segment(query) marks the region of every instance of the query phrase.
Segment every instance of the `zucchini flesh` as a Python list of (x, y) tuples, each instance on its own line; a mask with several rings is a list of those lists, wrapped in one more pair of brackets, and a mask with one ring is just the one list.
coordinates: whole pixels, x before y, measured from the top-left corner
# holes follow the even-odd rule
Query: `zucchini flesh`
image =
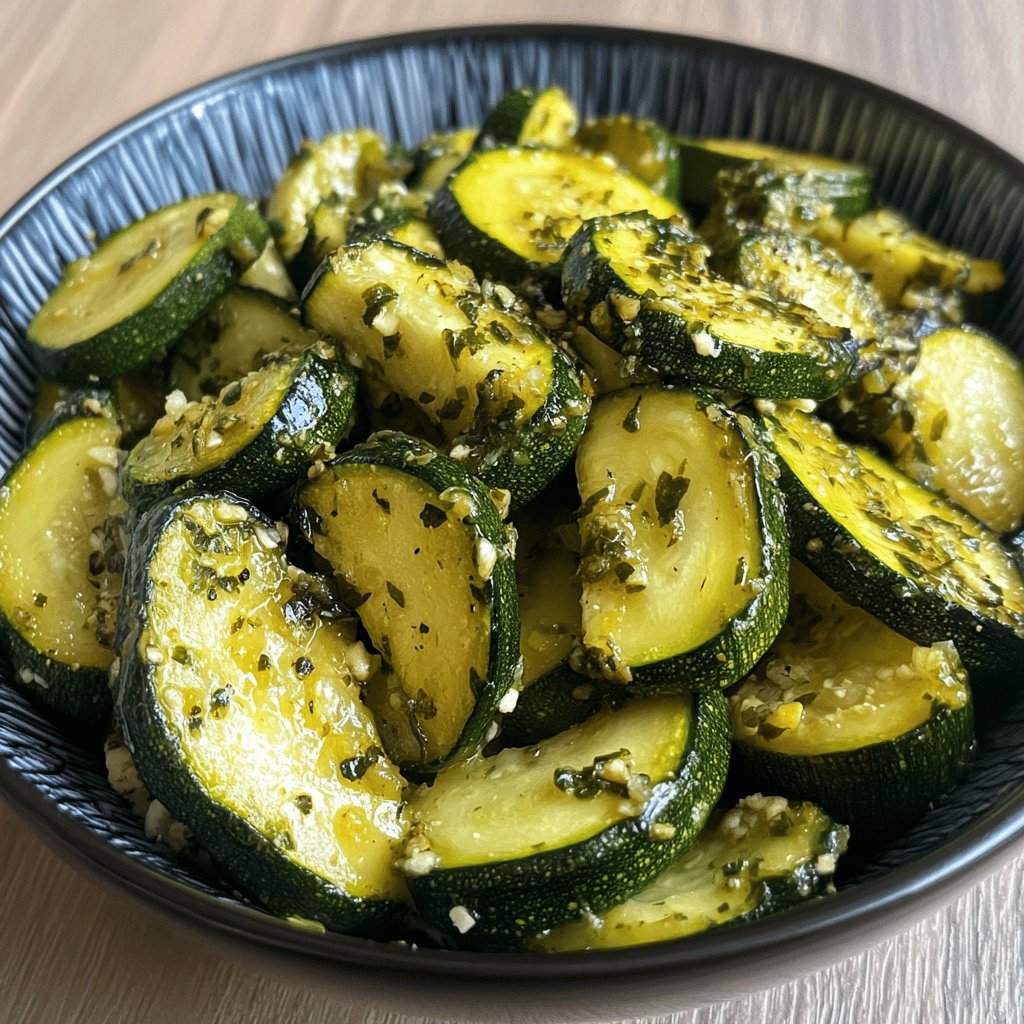
[(830, 246), (855, 268), (871, 275), (872, 284), (886, 302), (896, 305), (909, 286), (933, 285), (943, 289), (958, 288), (970, 294), (999, 290), (1006, 280), (998, 261), (974, 258), (960, 251), (948, 247), (918, 230), (898, 212), (884, 207), (862, 215), (851, 221), (840, 221), (834, 218), (817, 219), (807, 226), (815, 237)]
[(545, 932), (531, 940), (530, 948), (545, 952), (617, 948), (681, 938), (719, 926), (757, 918), (832, 890), (832, 879), (839, 856), (845, 851), (849, 831), (812, 803), (790, 802), (783, 797), (755, 795), (745, 798), (724, 814), (718, 813), (693, 846), (643, 890), (617, 906)]
[(73, 414), (50, 429), (7, 473), (0, 488), (0, 633), (14, 665), (16, 678), (46, 703), (63, 714), (95, 722), (110, 712), (106, 673), (111, 662), (114, 619), (121, 579), (120, 556), (112, 549), (106, 528), (116, 494), (121, 429), (110, 417)]
[(780, 626), (785, 613), (787, 543), (778, 498), (770, 478), (770, 457), (749, 424), (710, 399), (683, 389), (648, 387), (628, 388), (597, 400), (577, 456), (577, 481), (584, 504), (579, 514), (581, 539), (580, 575), (583, 585), (583, 633), (581, 665), (589, 674), (639, 685), (680, 689), (725, 686), (744, 674), (765, 651)]
[(952, 640), (967, 667), (985, 673), (1013, 666), (1024, 641), (1024, 578), (990, 529), (912, 480), (867, 448), (843, 444), (826, 424), (797, 409), (780, 405), (765, 416), (783, 469), (782, 480), (795, 553), (828, 584), (918, 644)]
[(722, 788), (727, 762), (721, 695), (709, 694), (630, 700), (619, 710), (605, 709), (574, 728), (528, 748), (511, 748), (447, 768), (410, 798), (409, 811), (413, 823), (403, 864), (418, 911), (447, 937), (462, 933), (464, 943), (487, 948), (514, 949), (535, 933), (579, 916), (585, 907), (597, 912), (628, 897), (647, 883), (695, 839)]
[(286, 263), (298, 255), (307, 233), (307, 219), (323, 200), (330, 198), (336, 207), (347, 212), (363, 207), (373, 196), (382, 181), (393, 180), (401, 176), (402, 167), (394, 161), (388, 146), (381, 136), (369, 129), (361, 129), (333, 133), (315, 142), (305, 141), (293, 156), (276, 184), (267, 204), (267, 218), (281, 227), (276, 245)]
[(254, 289), (236, 288), (229, 292), (196, 324), (182, 337), (170, 359), (168, 377), (171, 387), (182, 391), (190, 401), (198, 401), (205, 395), (217, 395), (226, 386), (258, 368), (264, 356), (289, 344), (308, 345), (318, 340), (318, 336), (302, 326), (283, 304)]
[(563, 90), (557, 87), (542, 89), (527, 86), (509, 90), (488, 115), (481, 127), (475, 146), (538, 146), (560, 148), (568, 146), (578, 125), (578, 114), (573, 103)]
[(566, 249), (561, 288), (566, 306), (603, 340), (657, 370), (695, 382), (731, 388), (760, 396), (824, 398), (834, 393), (847, 380), (855, 359), (845, 343), (849, 332), (827, 323), (806, 307), (770, 298), (767, 294), (720, 279), (706, 267), (707, 249), (703, 242), (671, 222), (660, 223), (647, 216), (636, 214), (588, 220)]
[(366, 700), (378, 715), (385, 747), (401, 765), (423, 771), (471, 753), (481, 745), (502, 697), (513, 683), (518, 661), (518, 611), (508, 536), (486, 490), (457, 464), (421, 442), (403, 435), (382, 433), (337, 460), (298, 491), (301, 519), (314, 550), (328, 561), (385, 665), (367, 688)]
[(882, 438), (897, 465), (919, 482), (940, 491), (997, 532), (1017, 531), (1024, 520), (1024, 372), (1018, 360), (992, 337), (974, 328), (943, 328), (922, 338), (913, 370), (894, 387), (898, 413)]
[(61, 281), (27, 327), (27, 336), (32, 353), (43, 374), (65, 382), (110, 380), (143, 364), (182, 333), (258, 256), (268, 237), (267, 226), (245, 201), (230, 193), (214, 193), (165, 207), (124, 228), (101, 243), (93, 253), (69, 264)]
[(351, 620), (340, 619), (323, 581), (288, 566), (275, 528), (264, 516), (228, 495), (203, 494), (156, 504), (142, 521), (140, 539), (130, 554), (119, 648), (121, 663), (116, 685), (117, 709), (127, 743), (146, 787), (256, 896), (277, 913), (297, 915), (357, 933), (394, 918), (405, 889), (393, 870), (394, 847), (404, 834), (402, 777), (385, 756), (371, 713), (361, 704), (359, 680), (367, 660)]
[(504, 286), (480, 285), (461, 264), (440, 261), (387, 238), (367, 244), (348, 247), (329, 259), (306, 293), (304, 318), (312, 327), (339, 340), (353, 365), (359, 367), (378, 409), (392, 396), (413, 404), (464, 464), (491, 485), (511, 490), (517, 506), (526, 502), (549, 483), (573, 453), (585, 421), (587, 403), (572, 365)]
[(314, 463), (331, 453), (348, 429), (356, 387), (352, 373), (328, 343), (320, 340), (305, 348), (291, 346), (268, 355), (258, 369), (224, 387), (216, 397), (204, 395), (200, 401), (188, 402), (180, 391), (168, 396), (166, 413), (128, 455), (122, 478), (126, 495), (133, 501), (150, 500), (187, 480), (202, 481), (205, 487), (222, 487), (244, 495), (262, 494), (283, 487)]
[(923, 648), (890, 629), (867, 612), (846, 603), (804, 567), (793, 562), (790, 617), (765, 660), (731, 697), (735, 746), (752, 779), (790, 796), (812, 799), (851, 825), (856, 841), (903, 831), (958, 780), (968, 762), (974, 739), (971, 697), (966, 674), (952, 642), (945, 641)]
[(298, 295), (274, 240), (270, 237), (259, 257), (239, 277), (238, 284), (242, 287), (256, 289), (287, 302), (292, 303), (298, 301)]
[(568, 342), (582, 363), (583, 369), (596, 395), (615, 390), (630, 384), (658, 382), (657, 374), (642, 364), (634, 357), (626, 357), (602, 341), (583, 325), (575, 324)]
[(352, 220), (342, 241), (349, 243), (369, 242), (379, 238), (390, 237), (401, 243), (440, 259), (444, 258), (443, 249), (428, 219), (426, 210), (430, 195), (422, 190), (409, 191), (400, 183), (389, 183), (381, 186), (375, 199)]
[(408, 187), (422, 190), (431, 194), (441, 187), (448, 175), (462, 162), (472, 149), (478, 134), (476, 127), (466, 127), (450, 132), (430, 135), (413, 151), (412, 158), (413, 169), (408, 179)]
[(564, 247), (583, 221), (594, 216), (647, 209), (657, 218), (682, 214), (676, 204), (652, 190), (649, 186), (601, 157), (562, 151), (512, 148), (487, 150), (471, 155), (435, 194), (429, 213), (446, 252), (482, 273), (517, 280), (532, 274), (557, 275)]

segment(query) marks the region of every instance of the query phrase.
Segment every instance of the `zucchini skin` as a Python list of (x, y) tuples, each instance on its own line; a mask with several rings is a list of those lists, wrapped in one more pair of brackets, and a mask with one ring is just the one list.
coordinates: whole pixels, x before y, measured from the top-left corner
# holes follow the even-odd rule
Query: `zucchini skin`
[[(607, 258), (595, 250), (594, 234), (614, 226), (615, 218), (600, 217), (585, 221), (566, 247), (562, 265), (562, 297), (566, 308), (623, 355), (633, 356), (661, 374), (712, 387), (734, 389), (763, 398), (808, 398), (820, 401), (835, 394), (849, 379), (855, 365), (854, 353), (846, 346), (849, 332), (826, 324), (810, 311), (790, 304), (781, 304), (778, 315), (800, 316), (811, 331), (810, 317), (832, 335), (817, 335), (822, 353), (768, 351), (717, 338), (716, 354), (703, 353), (694, 337), (714, 334), (714, 323), (685, 319), (676, 312), (660, 306), (657, 296), (637, 294), (616, 272)], [(651, 232), (660, 236), (675, 233), (667, 223), (644, 214), (634, 214), (629, 217), (646, 219)], [(615, 298), (635, 300), (636, 312), (624, 320)], [(699, 259), (690, 272), (707, 276), (709, 288), (717, 281)], [(604, 332), (595, 321), (594, 310), (603, 306), (609, 311)], [(751, 290), (750, 301), (769, 302), (768, 296)]]
[[(224, 293), (259, 255), (270, 236), (270, 229), (253, 204), (239, 197), (226, 222), (162, 291), (138, 311), (98, 334), (61, 349), (50, 348), (39, 343), (33, 337), (33, 322), (28, 325), (26, 340), (29, 353), (40, 374), (62, 383), (77, 384), (110, 382), (145, 363), (168, 347)], [(139, 221), (121, 230), (133, 230)]]
[(900, 633), (922, 646), (952, 639), (971, 678), (1003, 679), (1002, 686), (1017, 678), (1024, 649), (1024, 637), (1005, 624), (983, 616), (956, 602), (943, 600), (940, 594), (885, 566), (817, 502), (781, 456), (779, 460), (779, 485), (784, 496), (791, 551), (809, 568), (848, 601), (861, 606)]
[(131, 456), (122, 471), (122, 484), (127, 501), (136, 506), (148, 505), (186, 483), (209, 490), (227, 490), (245, 497), (256, 497), (283, 488), (295, 481), (313, 461), (315, 453), (325, 445), (332, 447), (345, 436), (350, 426), (356, 391), (356, 376), (343, 358), (317, 351), (315, 346), (306, 350), (280, 406), (251, 442), (224, 462), (197, 477), (181, 476), (171, 480), (148, 483), (130, 473)]
[(215, 497), (237, 504), (273, 533), (275, 524), (247, 500), (227, 492), (195, 492), (184, 496), (168, 495), (149, 508), (138, 523), (126, 565), (115, 646), (120, 661), (111, 674), (116, 720), (145, 783), (176, 818), (187, 822), (201, 845), (243, 883), (245, 890), (275, 913), (302, 917), (322, 922), (328, 929), (359, 935), (386, 934), (404, 921), (408, 909), (403, 905), (389, 900), (354, 897), (310, 871), (287, 859), (248, 822), (215, 800), (188, 766), (158, 702), (155, 686), (156, 668), (139, 655), (138, 642), (148, 623), (147, 609), (157, 587), (147, 572), (163, 534), (181, 508), (193, 502)]
[[(443, 758), (431, 763), (399, 766), (418, 774), (434, 772), (447, 763), (469, 756), (482, 746), (502, 696), (512, 687), (519, 668), (519, 615), (518, 594), (513, 559), (497, 558), (491, 575), (481, 588), (481, 599), (491, 607), (487, 677), (476, 692), (476, 703), (455, 745)], [(333, 459), (325, 471), (330, 472), (333, 467), (349, 465), (385, 466), (413, 475), (440, 493), (450, 487), (459, 487), (471, 496), (473, 507), (473, 524), (486, 539), (500, 551), (507, 548), (508, 536), (501, 518), (486, 487), (455, 462), (423, 441), (395, 431), (379, 431), (362, 444)], [(297, 494), (294, 518), (301, 532), (315, 548), (316, 529), (303, 505), (301, 488)]]
[(766, 750), (762, 747), (734, 740), (734, 753), (738, 769), (760, 787), (796, 799), (811, 800), (851, 827), (854, 842), (860, 847), (894, 838), (923, 816), (933, 803), (951, 789), (966, 772), (974, 745), (973, 703), (969, 696), (967, 704), (957, 709), (934, 702), (931, 717), (914, 729), (893, 739), (850, 750), (802, 756)]
[[(407, 881), (417, 909), (446, 939), (468, 948), (499, 951), (523, 949), (533, 934), (577, 918), (584, 909), (600, 912), (642, 889), (695, 841), (724, 786), (729, 759), (728, 706), (718, 690), (694, 695), (694, 710), (689, 736), (674, 779), (655, 784), (642, 816), (621, 820), (595, 836), (569, 846), (526, 857), (466, 867), (437, 870)], [(461, 936), (453, 927), (448, 913), (456, 906), (466, 907), (476, 919), (476, 926)], [(650, 839), (649, 828), (655, 820), (671, 822), (677, 830), (671, 839)]]

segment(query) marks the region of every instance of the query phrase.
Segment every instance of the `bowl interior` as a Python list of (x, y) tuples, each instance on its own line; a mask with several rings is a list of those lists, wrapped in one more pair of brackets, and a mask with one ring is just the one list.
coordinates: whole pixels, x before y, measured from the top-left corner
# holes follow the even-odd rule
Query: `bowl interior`
[[(999, 299), (975, 318), (1020, 353), (1024, 345), (1024, 166), (990, 144), (931, 111), (864, 83), (818, 67), (726, 44), (621, 30), (521, 27), (510, 31), (465, 30), (336, 47), (277, 61), (204, 85), (155, 108), (102, 139), (52, 174), (0, 221), (0, 468), (9, 465), (21, 448), (35, 378), (18, 338), (70, 259), (87, 253), (93, 241), (160, 205), (217, 188), (264, 196), (300, 140), (345, 127), (369, 124), (390, 138), (411, 145), (429, 132), (478, 122), (508, 87), (531, 83), (563, 85), (586, 116), (623, 112), (654, 118), (678, 133), (745, 136), (862, 161), (875, 168), (880, 197), (950, 244), (1002, 260), (1009, 280)], [(458, 974), (516, 973), (521, 976), (553, 974), (544, 957), (502, 957), (503, 967), (486, 966), (492, 958), (432, 951), (416, 954), (340, 936), (308, 934), (264, 913), (214, 876), (202, 876), (144, 837), (140, 823), (106, 784), (99, 743), (62, 732), (12, 684), (10, 665), (0, 661), (0, 787), (52, 836), (97, 868), (160, 904), (262, 943), (340, 961)], [(847, 877), (829, 912), (809, 905), (785, 919), (651, 949), (558, 958), (558, 976), (634, 968), (655, 962), (683, 965), (708, 954), (733, 955), (796, 930), (824, 928), (831, 919), (899, 901), (902, 889), (952, 884), (957, 862), (990, 854), (997, 836), (1024, 835), (1024, 692), (1009, 686), (982, 699), (977, 756), (963, 785), (914, 829)]]

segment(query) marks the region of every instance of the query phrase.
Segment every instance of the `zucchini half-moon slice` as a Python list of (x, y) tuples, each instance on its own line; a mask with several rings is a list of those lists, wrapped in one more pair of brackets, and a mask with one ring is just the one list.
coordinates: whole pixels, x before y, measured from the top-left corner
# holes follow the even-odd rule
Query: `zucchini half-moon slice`
[(577, 480), (583, 504), (580, 513), (583, 628), (581, 667), (592, 675), (625, 682), (642, 689), (689, 689), (726, 686), (745, 674), (766, 650), (782, 624), (786, 608), (788, 544), (772, 455), (752, 421), (707, 397), (682, 388), (639, 386), (604, 395), (596, 401), (577, 456)]
[(969, 671), (1017, 677), (1024, 648), (1024, 580), (1011, 554), (1001, 546), (997, 535), (966, 513), (903, 474), (869, 448), (843, 444), (827, 424), (795, 408), (781, 405), (763, 415), (779, 458), (793, 553), (834, 589), (919, 645), (951, 640)]
[(925, 648), (900, 635), (862, 609), (848, 604), (795, 559), (792, 564), (789, 620), (765, 658), (730, 697), (735, 748), (751, 782), (790, 797), (813, 800), (852, 828), (855, 840), (895, 834), (906, 829), (959, 780), (967, 764), (974, 740), (971, 695), (966, 673), (953, 645), (946, 640)]
[(28, 325), (27, 340), (30, 353), (42, 375), (63, 383), (92, 383), (110, 381), (141, 366), (176, 340), (257, 259), (269, 237), (269, 230), (253, 204), (231, 193), (213, 193), (164, 207), (110, 236), (89, 255), (69, 264), (60, 283)]
[(638, 212), (619, 216), (601, 216), (585, 222), (566, 246), (562, 276), (562, 294), (566, 307), (606, 343), (662, 373), (709, 386), (729, 388), (757, 396), (823, 399), (835, 393), (848, 379), (855, 361), (847, 330), (831, 325), (807, 307), (729, 282), (713, 273), (707, 265), (708, 249), (704, 242), (676, 224)]
[(116, 715), (145, 787), (238, 879), (243, 889), (277, 913), (319, 921), (332, 930), (371, 935), (402, 920), (404, 885), (393, 869), (394, 850), (404, 834), (402, 776), (384, 754), (376, 724), (360, 698), (367, 659), (351, 618), (344, 619), (322, 578), (302, 573), (286, 562), (280, 537), (271, 519), (226, 492), (162, 500), (143, 517), (127, 562), (117, 644), (120, 661), (114, 680)]
[(480, 756), (441, 771), (431, 786), (413, 792), (408, 805), (412, 826), (401, 867), (406, 872), (417, 909), (429, 923), (455, 942), (483, 948), (513, 949), (542, 930), (619, 903), (645, 886), (695, 840), (722, 790), (728, 762), (725, 698), (713, 692), (634, 699), (618, 710), (604, 709), (582, 724), (529, 748), (507, 748), (490, 757)]
[(367, 686), (366, 701), (377, 715), (385, 748), (401, 766), (425, 773), (476, 751), (489, 737), (501, 700), (519, 676), (519, 619), (511, 540), (487, 489), (461, 466), (423, 442), (398, 433), (382, 432), (338, 458), (297, 491), (298, 518), (309, 543), (330, 564), (348, 603), (355, 609), (384, 664)]
[(792, 802), (783, 797), (752, 794), (727, 811), (714, 813), (713, 821), (690, 848), (646, 888), (615, 907), (550, 930), (530, 940), (529, 948), (545, 952), (569, 952), (574, 950), (616, 948), (677, 939), (723, 925), (756, 919), (833, 890), (832, 878), (840, 855), (846, 850), (849, 830), (812, 803)]

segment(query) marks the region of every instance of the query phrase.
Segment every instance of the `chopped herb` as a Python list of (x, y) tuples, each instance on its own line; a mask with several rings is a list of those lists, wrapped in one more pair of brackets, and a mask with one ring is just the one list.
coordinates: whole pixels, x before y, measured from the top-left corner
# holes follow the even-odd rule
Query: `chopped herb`
[(439, 507), (430, 503), (426, 503), (418, 516), (426, 528), (436, 528), (446, 521), (447, 516), (445, 511)]
[(312, 672), (314, 667), (312, 661), (304, 656), (300, 656), (294, 663), (293, 667), (297, 675), (300, 679), (304, 679)]
[(655, 495), (655, 506), (660, 524), (663, 528), (674, 520), (681, 500), (686, 493), (690, 485), (690, 479), (682, 475), (674, 476), (663, 470), (657, 481)]
[(422, 622), (418, 626), (420, 634), (424, 634), (424, 635), (429, 633), (429, 627), (426, 623)]
[(384, 513), (389, 515), (391, 511), (391, 505), (388, 500), (379, 496), (376, 488), (374, 488), (372, 492), (372, 496), (377, 504), (384, 512)]
[(622, 425), (624, 430), (630, 433), (638, 431), (640, 427), (640, 423), (638, 414), (642, 396), (638, 396), (633, 406), (625, 418)]
[(397, 292), (385, 284), (379, 284), (366, 289), (361, 295), (365, 308), (362, 317), (363, 323), (369, 327), (388, 303), (398, 298)]
[(257, 664), (257, 670), (261, 672), (267, 672), (271, 667), (271, 660), (265, 652), (260, 654)]
[(48, 600), (47, 595), (41, 593), (37, 593), (34, 595), (33, 602), (34, 606), (41, 608), (46, 606)]
[(217, 595), (216, 591), (214, 587), (210, 587), (207, 591), (207, 600), (213, 601), (217, 599)]
[(308, 815), (312, 809), (312, 799), (310, 795), (306, 794), (299, 794), (294, 799), (294, 803), (297, 809), (304, 815)]
[(386, 588), (393, 601), (401, 608), (405, 608), (405, 600), (403, 592), (395, 585), (390, 581), (386, 581)]
[(240, 382), (234, 382), (228, 386), (223, 393), (220, 400), (222, 405), (228, 407), (237, 403), (242, 398), (242, 386)]

